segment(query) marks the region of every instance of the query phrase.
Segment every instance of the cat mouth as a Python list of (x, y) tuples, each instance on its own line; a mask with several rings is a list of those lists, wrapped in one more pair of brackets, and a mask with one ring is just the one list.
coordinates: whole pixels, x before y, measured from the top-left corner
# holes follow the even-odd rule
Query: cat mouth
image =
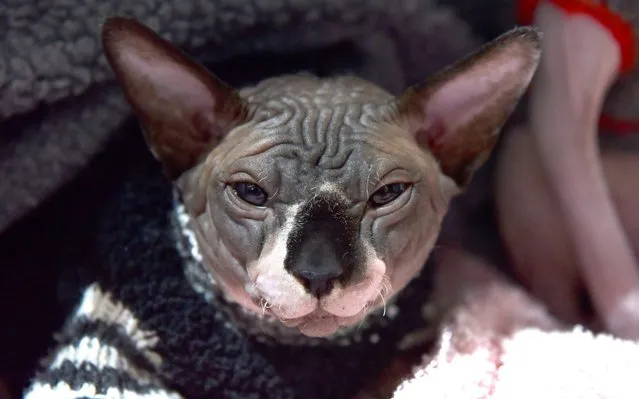
[(339, 330), (355, 326), (362, 322), (370, 313), (385, 305), (385, 298), (380, 296), (369, 299), (355, 315), (349, 316), (345, 316), (337, 315), (329, 311), (322, 308), (318, 300), (309, 308), (305, 314), (297, 315), (293, 317), (286, 317), (278, 311), (278, 306), (272, 304), (263, 297), (259, 296), (253, 300), (255, 305), (260, 308), (262, 316), (269, 316), (277, 320), (285, 327), (296, 329), (306, 336), (313, 337), (326, 337), (335, 333)]
[(368, 309), (364, 308), (361, 312), (354, 316), (348, 317), (340, 317), (321, 309), (317, 309), (309, 314), (304, 316), (291, 319), (279, 319), (284, 326), (297, 329), (303, 334), (312, 337), (324, 337), (329, 336), (341, 329), (350, 327), (359, 323), (368, 315)]
[(320, 297), (311, 294), (295, 280), (284, 273), (275, 273), (270, 269), (263, 273), (254, 273), (251, 296), (255, 306), (262, 315), (271, 317), (285, 327), (299, 330), (302, 334), (313, 337), (325, 337), (333, 334), (340, 330), (359, 325), (367, 315), (385, 305), (387, 299), (392, 293), (392, 287), (390, 283), (390, 277), (385, 275), (385, 264), (380, 260), (370, 262), (362, 279), (354, 284), (336, 284), (328, 294)]

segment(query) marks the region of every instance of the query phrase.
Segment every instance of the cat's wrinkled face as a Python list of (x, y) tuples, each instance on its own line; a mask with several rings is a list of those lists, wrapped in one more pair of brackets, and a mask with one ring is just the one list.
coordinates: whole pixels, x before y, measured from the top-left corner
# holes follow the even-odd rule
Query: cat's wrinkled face
[(256, 311), (272, 314), (288, 326), (295, 326), (308, 335), (328, 335), (340, 327), (358, 322), (371, 310), (380, 306), (405, 285), (420, 270), (436, 237), (454, 185), (453, 181), (442, 176), (433, 155), (420, 149), (407, 129), (391, 122), (394, 110), (387, 106), (393, 97), (368, 83), (350, 78), (324, 80), (308, 77), (285, 77), (266, 80), (256, 87), (239, 92), (249, 106), (257, 105), (250, 121), (237, 127), (214, 149), (200, 166), (186, 173), (184, 179), (201, 181), (200, 187), (184, 185), (183, 191), (203, 190), (205, 199), (195, 227), (210, 264), (232, 276), (219, 275), (218, 279), (236, 298), (244, 296), (245, 302)]
[(462, 188), (493, 147), (497, 133), (530, 81), (539, 56), (537, 32), (527, 28), (511, 32), (421, 87), (410, 89), (398, 100), (373, 84), (352, 77), (321, 79), (305, 76), (288, 76), (270, 79), (236, 93), (159, 37), (134, 21), (118, 18), (106, 22), (103, 38), (106, 53), (127, 98), (141, 119), (150, 148), (180, 191), (206, 265), (229, 297), (257, 313), (268, 313), (309, 336), (328, 336), (343, 326), (353, 326), (399, 291), (420, 271), (434, 243), (451, 197)]

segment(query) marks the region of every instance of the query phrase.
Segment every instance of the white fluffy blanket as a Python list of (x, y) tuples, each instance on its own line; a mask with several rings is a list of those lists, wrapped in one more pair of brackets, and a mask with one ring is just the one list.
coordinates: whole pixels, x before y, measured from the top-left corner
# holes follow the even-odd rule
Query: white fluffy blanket
[(548, 314), (537, 301), (501, 276), (480, 259), (458, 250), (444, 250), (439, 253), (436, 290), (437, 299), (449, 310), (439, 333), (439, 341), (435, 352), (424, 357), (422, 365), (415, 370), (412, 376), (401, 384), (394, 394), (393, 399), (438, 398), (472, 399), (576, 398), (584, 399), (607, 398), (614, 399), (639, 398), (639, 345), (635, 342), (618, 339), (609, 335), (593, 333), (580, 326), (564, 326)]

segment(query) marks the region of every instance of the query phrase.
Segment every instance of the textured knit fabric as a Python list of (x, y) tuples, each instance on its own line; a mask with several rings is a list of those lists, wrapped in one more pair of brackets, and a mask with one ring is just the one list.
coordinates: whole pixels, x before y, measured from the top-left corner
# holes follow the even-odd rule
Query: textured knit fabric
[(190, 398), (351, 398), (366, 382), (375, 377), (398, 352), (398, 344), (406, 334), (424, 325), (420, 310), (428, 299), (428, 278), (417, 278), (388, 310), (372, 317), (370, 322), (345, 337), (332, 340), (312, 340), (300, 346), (258, 342), (258, 336), (244, 334), (230, 318), (233, 308), (218, 295), (208, 301), (195, 290), (185, 275), (185, 266), (193, 261), (182, 247), (171, 188), (153, 161), (147, 160), (145, 165), (134, 162), (119, 189), (107, 200), (97, 230), (96, 258), (99, 265), (94, 282), (86, 287), (78, 305), (57, 338), (57, 345), (46, 360), (26, 394), (26, 398)]

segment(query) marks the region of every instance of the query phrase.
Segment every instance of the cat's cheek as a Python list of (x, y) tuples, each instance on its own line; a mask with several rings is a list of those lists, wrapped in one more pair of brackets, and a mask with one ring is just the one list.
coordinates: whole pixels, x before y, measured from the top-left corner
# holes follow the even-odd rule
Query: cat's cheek
[(267, 211), (261, 211), (257, 214), (249, 217), (236, 206), (230, 198), (231, 194), (226, 190), (210, 193), (207, 203), (207, 211), (208, 217), (218, 233), (211, 243), (213, 245), (223, 245), (235, 261), (245, 267), (247, 263), (258, 258), (267, 225), (272, 222), (273, 216)]
[(371, 224), (373, 235), (373, 245), (380, 254), (387, 266), (387, 275), (390, 279), (394, 292), (400, 291), (415, 277), (419, 274), (434, 246), (440, 231), (442, 216), (426, 198), (419, 198), (415, 196), (400, 212), (375, 219)]
[(385, 261), (394, 264), (396, 259), (406, 250), (406, 247), (412, 239), (414, 233), (414, 229), (415, 218), (419, 218), (421, 212), (416, 190), (413, 187), (410, 192), (405, 192), (405, 198), (400, 199), (401, 203), (397, 204), (393, 212), (384, 212), (380, 213), (376, 211), (367, 212), (363, 221), (363, 231), (369, 232), (370, 242), (379, 257)]

